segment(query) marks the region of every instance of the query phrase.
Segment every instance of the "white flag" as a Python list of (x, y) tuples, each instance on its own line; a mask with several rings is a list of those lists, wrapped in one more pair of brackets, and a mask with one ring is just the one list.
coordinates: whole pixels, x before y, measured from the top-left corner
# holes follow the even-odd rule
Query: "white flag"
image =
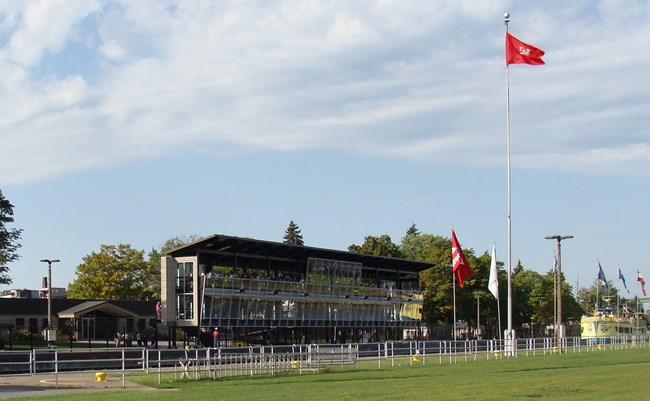
[(494, 243), (493, 245), (492, 256), (490, 272), (488, 284), (488, 288), (495, 298), (499, 300), (498, 279), (497, 263), (496, 254), (496, 248)]

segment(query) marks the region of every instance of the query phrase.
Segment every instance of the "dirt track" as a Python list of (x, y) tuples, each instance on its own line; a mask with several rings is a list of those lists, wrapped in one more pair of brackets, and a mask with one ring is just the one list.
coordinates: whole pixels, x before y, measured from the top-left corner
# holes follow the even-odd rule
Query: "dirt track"
[(99, 391), (126, 387), (128, 389), (140, 389), (145, 390), (151, 388), (126, 380), (123, 385), (122, 375), (108, 375), (104, 381), (98, 381), (95, 372), (76, 372), (55, 375), (51, 374), (27, 375), (14, 375), (0, 376), (0, 399), (9, 399), (15, 397), (40, 396), (78, 392)]

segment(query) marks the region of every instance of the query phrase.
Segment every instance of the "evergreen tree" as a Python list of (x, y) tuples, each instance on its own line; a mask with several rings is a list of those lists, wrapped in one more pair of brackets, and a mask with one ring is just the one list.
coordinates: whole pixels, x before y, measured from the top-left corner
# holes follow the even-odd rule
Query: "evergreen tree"
[(290, 221), (289, 225), (286, 230), (283, 239), (283, 243), (293, 245), (304, 245), (303, 238), (301, 234), (301, 230), (299, 229), (298, 225), (291, 221)]
[(420, 234), (420, 233), (415, 224), (416, 223), (412, 223), (412, 225), (407, 229), (406, 233), (406, 237), (416, 236)]
[(7, 265), (8, 263), (16, 260), (20, 257), (17, 253), (17, 249), (21, 247), (18, 241), (19, 241), (21, 237), (22, 229), (18, 229), (14, 228), (10, 229), (6, 227), (6, 224), (14, 222), (13, 211), (13, 206), (3, 195), (0, 189), (0, 284), (11, 284), (12, 280), (8, 273), (9, 269)]

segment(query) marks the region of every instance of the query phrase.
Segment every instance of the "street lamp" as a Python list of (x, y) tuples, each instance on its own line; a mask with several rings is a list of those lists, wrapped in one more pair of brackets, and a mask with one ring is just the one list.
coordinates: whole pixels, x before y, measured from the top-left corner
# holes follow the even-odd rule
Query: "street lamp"
[(53, 328), (52, 323), (52, 275), (51, 270), (52, 263), (61, 262), (57, 259), (43, 259), (39, 261), (49, 264), (48, 265), (47, 295), (48, 297), (48, 325), (47, 338), (48, 342), (55, 340), (55, 337), (50, 339), (50, 332)]
[(562, 324), (562, 291), (561, 282), (562, 284), (561, 275), (561, 240), (575, 238), (571, 235), (562, 236), (558, 235), (554, 235), (552, 236), (546, 236), (545, 239), (557, 240), (557, 273), (556, 284), (557, 288), (556, 293), (557, 301), (557, 309), (556, 336), (560, 338), (564, 337), (564, 327)]

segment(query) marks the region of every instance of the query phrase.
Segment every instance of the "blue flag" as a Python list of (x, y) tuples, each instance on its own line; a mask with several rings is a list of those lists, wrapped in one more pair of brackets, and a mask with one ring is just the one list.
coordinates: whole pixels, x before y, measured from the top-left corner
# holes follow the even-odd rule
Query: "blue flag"
[(621, 270), (618, 267), (618, 276), (619, 280), (621, 280), (624, 286), (624, 287), (629, 294), (629, 289), (627, 287), (625, 279)]
[(604, 292), (608, 292), (608, 288), (606, 278), (603, 270), (599, 262), (598, 263), (598, 279)]

